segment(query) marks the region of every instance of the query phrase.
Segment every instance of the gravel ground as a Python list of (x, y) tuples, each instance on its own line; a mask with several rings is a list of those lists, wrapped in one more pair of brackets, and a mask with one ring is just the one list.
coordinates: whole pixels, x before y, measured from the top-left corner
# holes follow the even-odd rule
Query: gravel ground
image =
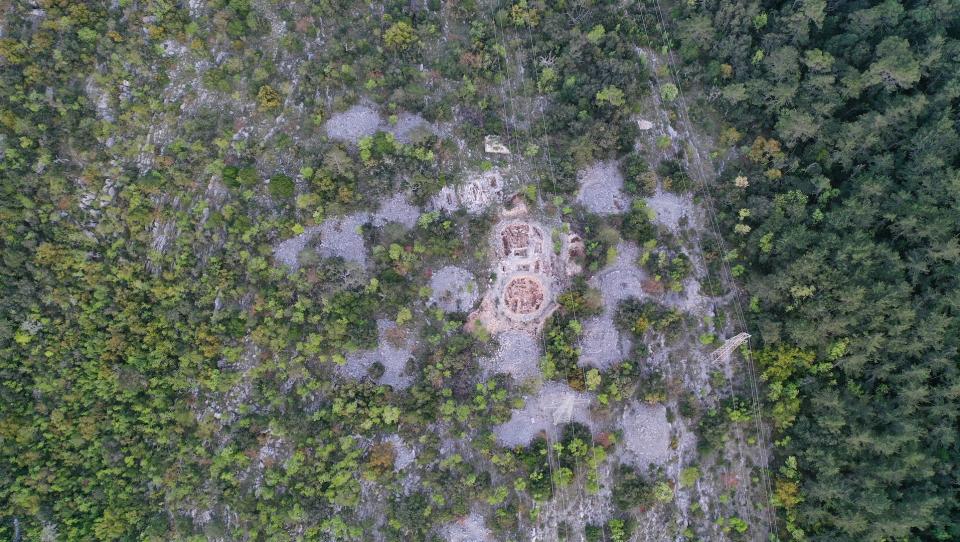
[[(397, 327), (395, 323), (386, 319), (377, 320), (378, 333), (378, 349), (364, 350), (347, 354), (345, 364), (337, 367), (337, 372), (343, 376), (355, 379), (367, 378), (371, 366), (378, 362), (384, 365), (385, 370), (383, 375), (378, 379), (377, 384), (389, 385), (397, 389), (404, 389), (412, 383), (412, 377), (404, 374), (407, 362), (412, 354), (412, 344), (408, 337), (396, 333)], [(396, 344), (398, 338), (402, 344)]]
[(508, 330), (498, 335), (499, 347), (493, 359), (488, 361), (488, 366), (493, 373), (508, 373), (518, 382), (540, 377), (539, 361), (541, 352), (539, 339), (525, 332), (514, 330)]
[(454, 266), (446, 266), (432, 273), (430, 285), (432, 291), (430, 302), (438, 306), (446, 312), (469, 311), (476, 303), (480, 296), (479, 288), (472, 273), (464, 269)]
[(588, 210), (598, 214), (605, 215), (622, 213), (628, 209), (629, 199), (622, 191), (624, 180), (616, 162), (612, 161), (599, 162), (580, 172), (578, 176), (581, 187), (577, 196), (577, 201), (584, 205)]
[(712, 310), (710, 306), (711, 300), (700, 293), (700, 282), (691, 277), (684, 280), (684, 293), (668, 292), (662, 301), (667, 305), (681, 310), (688, 313), (702, 315), (712, 315)]
[(639, 249), (635, 243), (623, 241), (617, 245), (617, 260), (611, 265), (605, 268), (590, 280), (590, 285), (600, 290), (603, 300), (604, 314), (585, 320), (583, 337), (581, 341), (581, 350), (580, 365), (606, 369), (612, 367), (628, 357), (632, 345), (630, 337), (616, 329), (614, 319), (619, 302), (630, 297), (641, 298), (645, 295), (641, 287), (645, 274), (635, 263), (639, 255)]
[(624, 443), (623, 458), (641, 468), (645, 468), (652, 464), (660, 465), (666, 462), (670, 457), (670, 425), (666, 416), (666, 408), (662, 405), (650, 405), (634, 401), (624, 412), (620, 421), (623, 432)]
[(389, 127), (389, 131), (393, 134), (398, 142), (405, 144), (414, 144), (422, 141), (431, 134), (435, 133), (433, 127), (424, 119), (420, 115), (406, 112), (398, 115), (397, 122)]
[(358, 104), (343, 112), (334, 114), (324, 125), (326, 132), (330, 138), (356, 143), (363, 137), (375, 134), (381, 127), (382, 121), (377, 111), (370, 105)]
[(525, 408), (514, 410), (510, 420), (494, 429), (499, 442), (506, 447), (511, 447), (528, 444), (533, 438), (543, 431), (554, 431), (566, 423), (562, 413), (563, 405), (571, 406), (569, 421), (575, 421), (585, 424), (593, 429), (595, 425), (590, 416), (589, 407), (593, 400), (593, 394), (577, 392), (565, 384), (557, 382), (546, 382), (536, 395), (526, 398)]
[(494, 540), (493, 534), (485, 525), (484, 517), (476, 512), (472, 513), (454, 523), (449, 524), (443, 528), (443, 535), (447, 542), (485, 542)]
[(321, 232), (321, 226), (314, 226), (305, 229), (304, 233), (282, 242), (277, 245), (274, 250), (274, 258), (285, 266), (289, 267), (292, 271), (296, 271), (300, 267), (298, 256), (312, 239)]
[(600, 290), (603, 298), (605, 312), (614, 312), (619, 302), (630, 297), (641, 298), (645, 295), (641, 287), (642, 282), (646, 277), (645, 272), (636, 265), (640, 252), (635, 242), (621, 241), (617, 247), (617, 261), (603, 269), (590, 280), (590, 285)]
[(412, 447), (408, 446), (404, 440), (397, 434), (394, 434), (389, 436), (386, 440), (392, 444), (396, 454), (394, 464), (394, 470), (398, 472), (404, 469), (415, 461), (416, 457), (416, 452)]
[(695, 208), (692, 197), (688, 195), (681, 196), (668, 192), (659, 191), (653, 196), (645, 199), (647, 206), (655, 211), (655, 216), (654, 221), (666, 227), (675, 235), (679, 235), (681, 230), (679, 222), (682, 217), (687, 216), (691, 223), (695, 218), (694, 212)]
[(385, 366), (385, 371), (379, 382), (399, 389), (408, 387), (413, 379), (409, 376), (404, 376), (407, 362), (412, 354), (413, 343), (406, 332), (397, 328), (393, 321), (382, 319), (378, 321), (378, 348), (381, 363)]
[(613, 318), (611, 314), (605, 314), (589, 318), (584, 322), (581, 343), (581, 354), (578, 364), (584, 367), (591, 366), (604, 370), (614, 366), (628, 358), (632, 343), (630, 338), (616, 329)]
[(400, 223), (407, 228), (411, 228), (416, 224), (420, 214), (420, 209), (408, 202), (406, 197), (403, 193), (399, 193), (386, 200), (381, 201), (380, 208), (372, 217), (373, 226), (380, 227), (387, 223), (392, 222)]
[(319, 252), (321, 256), (326, 258), (339, 256), (348, 261), (357, 263), (364, 267), (367, 263), (367, 252), (362, 235), (358, 231), (369, 219), (369, 215), (364, 212), (342, 217), (326, 219), (321, 225), (321, 241), (319, 247)]

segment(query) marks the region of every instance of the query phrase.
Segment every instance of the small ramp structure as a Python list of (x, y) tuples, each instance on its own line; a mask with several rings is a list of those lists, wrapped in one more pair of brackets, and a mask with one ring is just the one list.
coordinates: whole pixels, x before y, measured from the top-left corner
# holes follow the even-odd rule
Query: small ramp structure
[(726, 340), (722, 346), (713, 352), (711, 354), (711, 362), (719, 362), (726, 361), (735, 349), (745, 342), (751, 337), (748, 333), (743, 332)]
[(547, 411), (551, 411), (552, 415), (553, 425), (559, 425), (569, 423), (573, 417), (574, 411), (587, 407), (589, 404), (589, 400), (585, 398), (573, 395), (569, 395), (561, 398), (547, 407)]

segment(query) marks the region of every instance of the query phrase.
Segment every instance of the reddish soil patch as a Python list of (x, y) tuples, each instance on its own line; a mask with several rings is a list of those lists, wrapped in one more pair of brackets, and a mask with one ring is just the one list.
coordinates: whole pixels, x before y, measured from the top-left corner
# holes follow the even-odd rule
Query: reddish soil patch
[(650, 279), (642, 281), (641, 286), (642, 290), (646, 293), (654, 295), (658, 295), (663, 294), (665, 290), (664, 286), (662, 282)]
[(508, 309), (517, 314), (529, 314), (538, 310), (542, 307), (544, 299), (544, 291), (542, 285), (537, 281), (530, 277), (519, 277), (510, 281), (505, 288), (504, 301)]
[(516, 256), (525, 257), (528, 255), (529, 243), (530, 226), (526, 224), (513, 224), (504, 229), (501, 234), (504, 252), (508, 256)]

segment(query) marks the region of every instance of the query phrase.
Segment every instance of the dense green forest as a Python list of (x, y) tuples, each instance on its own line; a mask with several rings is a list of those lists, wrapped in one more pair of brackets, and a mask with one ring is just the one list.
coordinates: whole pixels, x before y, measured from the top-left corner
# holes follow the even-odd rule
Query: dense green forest
[[(696, 2), (560, 0), (384, 2), (244, 0), (0, 0), (0, 538), (15, 540), (467, 540), (479, 516), (485, 539), (519, 540), (533, 532), (558, 540), (627, 541), (652, 533), (670, 540), (960, 540), (958, 412), (960, 395), (960, 133), (960, 4), (953, 2), (702, 1)], [(505, 207), (548, 224), (546, 245), (558, 259), (570, 233), (579, 240), (534, 344), (532, 380), (490, 367), (507, 340), (478, 325), (468, 307), (444, 308), (457, 295), (475, 303), (494, 280), (491, 242), (501, 211), (444, 208), (437, 200), (479, 173), (504, 175)], [(513, 445), (500, 436), (547, 389), (591, 403), (588, 413)], [(631, 457), (631, 414), (639, 410), (663, 416), (663, 457), (657, 466)], [(584, 202), (584, 176), (598, 163), (622, 172), (622, 204), (601, 213)], [(588, 321), (604, 323), (629, 345), (612, 363), (585, 363)], [(743, 324), (755, 337), (726, 370), (705, 364), (708, 354)], [(608, 307), (602, 278), (615, 272), (645, 279), (639, 284)], [(445, 298), (431, 288), (449, 265), (476, 279)], [(704, 224), (685, 216), (668, 228), (658, 216), (662, 203), (704, 208)], [(385, 202), (400, 193), (414, 210), (412, 218), (378, 218)], [(754, 411), (747, 360), (757, 366), (763, 412)], [(512, 155), (483, 153), (487, 134), (500, 134)], [(380, 115), (370, 130), (353, 139), (332, 134), (357, 130), (365, 115)], [(325, 244), (327, 237), (359, 244), (359, 256)], [(357, 375), (347, 372), (371, 351), (379, 357)], [(383, 353), (405, 353), (397, 378)], [(742, 320), (728, 288), (744, 293)], [(411, 115), (423, 122), (418, 130), (400, 130)]]
[(816, 540), (953, 540), (960, 537), (958, 410), (960, 398), (960, 171), (960, 136), (957, 129), (960, 83), (960, 3), (948, 1), (884, 2), (731, 2), (726, 0), (665, 6), (667, 40), (676, 47), (678, 77), (704, 88), (699, 105), (721, 111), (743, 134), (743, 151), (714, 192), (728, 228), (741, 227), (730, 237), (744, 263), (752, 327), (760, 332), (763, 345), (777, 349), (761, 358), (776, 426), (781, 469), (776, 498), (795, 537)]

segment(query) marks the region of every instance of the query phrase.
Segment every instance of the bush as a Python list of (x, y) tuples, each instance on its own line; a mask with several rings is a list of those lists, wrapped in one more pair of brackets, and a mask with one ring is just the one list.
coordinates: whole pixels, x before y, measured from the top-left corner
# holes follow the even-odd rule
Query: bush
[(293, 196), (295, 187), (292, 179), (286, 175), (278, 174), (270, 178), (269, 185), (270, 196), (277, 200), (285, 200), (289, 199)]
[(632, 152), (625, 157), (623, 166), (624, 174), (624, 187), (626, 192), (632, 195), (652, 196), (656, 187), (656, 178), (651, 172), (648, 164), (645, 158), (638, 153)]
[(679, 95), (679, 90), (677, 86), (671, 83), (667, 83), (662, 86), (661, 91), (661, 97), (666, 101), (673, 101), (677, 99)]
[(384, 35), (384, 41), (388, 48), (394, 50), (404, 50), (410, 47), (417, 39), (416, 33), (411, 25), (404, 21), (399, 21), (387, 29)]
[(678, 292), (683, 291), (683, 281), (693, 272), (693, 267), (689, 258), (682, 253), (663, 248), (649, 253), (645, 263), (646, 270), (654, 276), (654, 280), (662, 283), (665, 288)]
[(278, 108), (282, 103), (282, 96), (274, 89), (268, 85), (264, 85), (258, 90), (257, 98), (258, 108), (265, 111)]
[(638, 506), (649, 506), (655, 502), (654, 485), (647, 480), (633, 467), (621, 465), (612, 491), (612, 500), (617, 507), (623, 510)]
[(657, 173), (661, 176), (664, 189), (675, 193), (686, 193), (694, 188), (693, 182), (682, 165), (678, 160), (663, 160), (658, 167)]
[(699, 480), (701, 473), (697, 467), (687, 467), (681, 471), (680, 478), (680, 486), (685, 488), (692, 487)]
[(636, 199), (633, 204), (630, 211), (624, 216), (621, 233), (624, 238), (635, 241), (641, 244), (656, 238), (656, 229), (650, 218), (650, 212), (642, 199)]
[(635, 298), (630, 298), (621, 302), (617, 308), (616, 321), (619, 327), (632, 332), (636, 337), (641, 337), (650, 329), (659, 332), (664, 333), (669, 337), (674, 335), (678, 332), (683, 319), (682, 314), (674, 309), (669, 309), (651, 301), (641, 301)]
[(249, 166), (240, 168), (233, 166), (225, 166), (221, 172), (221, 176), (225, 184), (230, 188), (238, 189), (243, 188), (249, 188), (255, 186), (259, 180), (259, 176), (254, 168)]

